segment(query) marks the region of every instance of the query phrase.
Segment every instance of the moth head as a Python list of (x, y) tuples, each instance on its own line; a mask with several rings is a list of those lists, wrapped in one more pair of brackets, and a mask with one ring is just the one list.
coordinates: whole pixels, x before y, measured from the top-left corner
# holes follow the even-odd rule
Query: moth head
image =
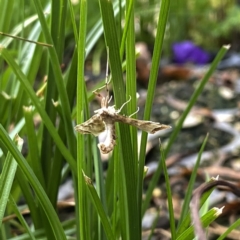
[(111, 96), (110, 98), (108, 94), (107, 96), (103, 97), (102, 95), (101, 104), (101, 108), (108, 108), (108, 104), (109, 104), (111, 100)]
[(107, 96), (105, 96), (101, 95), (97, 90), (92, 92), (94, 93), (94, 94), (101, 99), (101, 108), (107, 108), (108, 106), (109, 101), (109, 97), (108, 93)]

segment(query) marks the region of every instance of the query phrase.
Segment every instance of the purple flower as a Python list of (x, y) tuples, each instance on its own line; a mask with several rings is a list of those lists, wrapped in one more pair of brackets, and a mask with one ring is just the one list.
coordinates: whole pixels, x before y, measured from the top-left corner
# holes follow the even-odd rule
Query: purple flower
[(189, 63), (199, 64), (199, 65), (208, 63), (210, 60), (211, 59), (210, 54), (205, 51), (200, 47), (195, 45), (195, 44), (190, 41), (184, 41), (182, 42), (173, 44), (172, 48), (173, 52), (173, 61), (180, 64)]

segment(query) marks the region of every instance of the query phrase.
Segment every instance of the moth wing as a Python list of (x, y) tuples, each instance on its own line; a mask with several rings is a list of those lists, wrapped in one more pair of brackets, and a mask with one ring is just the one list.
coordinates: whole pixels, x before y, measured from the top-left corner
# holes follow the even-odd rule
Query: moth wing
[(104, 121), (103, 121), (101, 116), (97, 114), (93, 116), (88, 120), (81, 124), (75, 126), (75, 130), (83, 134), (93, 134), (94, 136), (98, 136), (101, 132), (105, 131), (106, 127)]
[(131, 125), (136, 127), (143, 131), (147, 132), (152, 134), (158, 131), (171, 128), (171, 126), (158, 123), (158, 122), (147, 121), (135, 119), (129, 117), (123, 116), (119, 114), (116, 114), (116, 118), (115, 116), (116, 121)]

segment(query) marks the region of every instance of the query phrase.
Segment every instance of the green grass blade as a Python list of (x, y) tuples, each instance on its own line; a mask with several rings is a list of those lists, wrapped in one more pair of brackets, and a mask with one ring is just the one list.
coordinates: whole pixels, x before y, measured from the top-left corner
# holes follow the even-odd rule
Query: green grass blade
[(85, 180), (92, 203), (93, 203), (95, 208), (98, 213), (102, 223), (104, 229), (107, 237), (107, 239), (114, 239), (114, 236), (112, 231), (111, 226), (106, 213), (105, 212), (102, 204), (94, 187), (91, 182), (90, 178), (84, 175)]
[(33, 108), (31, 107), (24, 107), (23, 110), (25, 118), (26, 124), (26, 128), (28, 139), (28, 146), (30, 157), (30, 164), (35, 174), (38, 178), (43, 187), (44, 185), (45, 187), (45, 183), (42, 171), (39, 153), (38, 145), (36, 144), (38, 141), (36, 136), (35, 129), (33, 121)]
[(168, 205), (169, 218), (170, 222), (171, 235), (171, 239), (175, 240), (176, 238), (175, 221), (173, 206), (172, 197), (170, 181), (167, 170), (167, 168), (165, 160), (165, 154), (163, 149), (162, 147), (160, 148), (161, 152), (161, 159), (165, 181), (167, 193)]
[[(93, 151), (94, 163), (95, 175), (96, 187), (99, 198), (101, 200), (104, 211), (107, 213), (106, 194), (104, 182), (104, 175), (103, 170), (102, 163), (99, 152), (98, 148), (94, 147)], [(99, 239), (104, 239), (103, 230), (101, 224), (100, 218), (99, 216), (98, 223), (98, 233)], [(97, 146), (97, 143), (96, 138), (93, 142), (94, 146)]]
[(12, 19), (13, 10), (14, 2), (16, 1), (12, 0), (8, 0), (10, 1), (0, 1), (1, 6), (1, 10), (2, 14), (0, 20), (0, 27), (1, 31), (6, 32), (9, 30), (9, 27), (11, 23)]
[(71, 22), (73, 26), (73, 30), (76, 43), (78, 43), (78, 33), (76, 24), (75, 19), (74, 13), (73, 4), (71, 0), (68, 0), (68, 4), (71, 18)]
[[(77, 157), (78, 189), (78, 203), (77, 201), (78, 206), (77, 211), (79, 224), (78, 233), (78, 238), (85, 239), (90, 239), (90, 234), (91, 234), (90, 230), (89, 209), (89, 203), (87, 200), (87, 191), (85, 182), (81, 171), (85, 171), (86, 169), (85, 157), (87, 152), (85, 148), (84, 138), (82, 134), (77, 134)], [(82, 123), (84, 118), (83, 116), (84, 108), (86, 103), (85, 85), (84, 73), (85, 53), (86, 36), (87, 18), (87, 8), (88, 2), (85, 0), (80, 0), (80, 20), (78, 42), (78, 65), (77, 80), (78, 78), (77, 85), (77, 123)]]
[(158, 163), (158, 165), (154, 175), (153, 176), (148, 186), (148, 187), (147, 191), (145, 195), (146, 195), (142, 205), (142, 219), (144, 215), (144, 214), (146, 211), (152, 198), (152, 195), (153, 191), (157, 184), (159, 180), (160, 176), (162, 172), (162, 165), (160, 160)]
[(208, 138), (209, 135), (207, 134), (204, 140), (200, 150), (198, 154), (198, 157), (193, 170), (191, 176), (188, 186), (185, 196), (183, 205), (180, 218), (178, 224), (177, 237), (180, 233), (181, 235), (181, 224), (184, 218), (186, 217), (189, 210), (189, 205), (191, 200), (192, 194), (192, 193), (197, 175), (197, 171), (200, 164), (201, 157), (207, 142)]
[[(59, 50), (52, 47), (50, 47), (49, 49), (48, 47), (51, 64), (51, 65), (54, 75), (55, 83), (57, 87), (59, 96), (60, 98), (63, 111), (64, 121), (64, 125), (67, 138), (68, 146), (72, 155), (75, 156), (76, 143), (72, 125), (70, 106), (65, 86), (63, 79), (59, 61), (57, 51)], [(35, 9), (36, 9), (40, 23), (41, 23), (42, 31), (47, 43), (48, 43), (55, 46), (49, 30), (49, 28), (41, 5), (41, 1), (39, 0), (34, 0)], [(65, 19), (60, 19), (60, 21), (65, 21)]]
[(113, 195), (113, 208), (114, 210), (112, 216), (112, 224), (115, 238), (117, 238), (118, 234), (118, 227), (120, 222), (121, 224), (121, 219), (126, 220), (126, 227), (122, 227), (121, 235), (123, 239), (126, 239), (127, 235), (130, 231), (126, 228), (129, 227), (128, 217), (127, 216), (128, 212), (123, 209), (127, 209), (127, 205), (126, 207), (127, 201), (126, 190), (126, 186), (125, 182), (121, 183), (121, 172), (120, 167), (123, 168), (123, 167), (121, 163), (121, 159), (119, 155), (119, 149), (117, 148), (114, 152), (114, 157), (111, 159), (113, 163), (114, 172), (113, 173), (114, 184)]
[(1, 125), (0, 126), (0, 138), (5, 145), (11, 153), (14, 158), (32, 186), (48, 218), (50, 224), (55, 235), (56, 239), (66, 239), (66, 237), (63, 230), (57, 215), (41, 185), (27, 162), (24, 158), (20, 153), (9, 137), (7, 133)]
[(1, 118), (0, 122), (3, 126), (7, 126), (11, 124), (10, 123), (11, 120), (9, 116), (11, 116), (11, 108), (8, 107), (11, 106), (12, 106), (14, 102), (14, 99), (4, 92), (1, 92), (0, 95), (0, 100), (1, 104), (0, 108), (1, 108), (0, 112)]
[[(151, 70), (149, 80), (148, 87), (148, 91), (146, 99), (144, 115), (144, 120), (148, 120), (150, 119), (153, 101), (156, 85), (158, 72), (159, 70), (159, 66), (160, 58), (162, 50), (164, 35), (167, 22), (170, 5), (170, 0), (162, 0), (158, 17), (158, 21), (157, 32), (154, 47)], [(138, 189), (138, 201), (141, 202), (142, 200), (142, 188), (144, 169), (147, 138), (147, 133), (142, 132), (142, 134), (140, 150), (139, 163)], [(155, 174), (159, 174), (159, 171), (155, 173)], [(139, 207), (142, 208), (141, 204)], [(143, 215), (145, 213), (142, 213), (142, 217)], [(146, 207), (142, 209), (146, 209)], [(141, 211), (141, 209), (138, 210)]]
[[(2, 219), (3, 219), (6, 207), (9, 197), (15, 175), (17, 168), (17, 163), (13, 158), (10, 152), (8, 152), (3, 168), (3, 172), (0, 179), (1, 180), (0, 187), (0, 197), (1, 195), (0, 202), (1, 202), (0, 207), (0, 229), (2, 225)], [(16, 136), (14, 140), (15, 143), (20, 151), (21, 151), (23, 143), (23, 140)]]
[(11, 204), (11, 208), (12, 206), (14, 212), (18, 218), (21, 224), (22, 224), (29, 235), (29, 238), (30, 236), (31, 240), (35, 240), (34, 234), (33, 234), (24, 218), (19, 210), (15, 201), (13, 197), (10, 194), (9, 198), (10, 202), (9, 200), (9, 204)]
[[(105, 39), (106, 45), (108, 47), (109, 51), (109, 61), (113, 84), (114, 93), (116, 93), (115, 95), (115, 99), (116, 107), (119, 109), (126, 101), (126, 95), (121, 93), (125, 93), (125, 89), (124, 84), (122, 73), (121, 63), (119, 51), (119, 41), (117, 37), (117, 31), (111, 2), (105, 0), (103, 1), (99, 1), (101, 12), (103, 22)], [(124, 113), (124, 108), (123, 111)]]
[[(121, 227), (121, 237), (124, 239), (130, 239), (129, 237), (131, 233), (130, 234), (131, 223), (130, 221), (131, 217), (129, 216), (131, 213), (128, 209), (129, 207), (128, 202), (128, 197), (127, 186), (128, 182), (127, 180), (123, 181), (122, 179), (126, 179), (126, 175), (125, 174), (123, 165), (121, 164), (122, 158), (122, 157), (118, 151), (117, 149), (115, 156), (114, 155), (114, 160), (116, 163), (115, 167), (116, 177), (114, 178), (115, 182), (115, 189), (117, 189), (114, 194), (115, 204), (114, 212), (115, 222), (115, 233), (117, 233), (117, 223), (119, 220)], [(119, 195), (119, 205), (117, 200)], [(138, 219), (136, 218), (135, 222)], [(118, 216), (119, 214), (119, 218), (118, 220)]]
[[(127, 0), (126, 7), (126, 13), (125, 24), (122, 39), (121, 38), (120, 55), (122, 61), (124, 53), (125, 48), (126, 47), (133, 47), (132, 51), (133, 50), (135, 54), (135, 45), (134, 43), (134, 46), (130, 45), (130, 46), (127, 44), (128, 45), (124, 45), (126, 44), (127, 35), (128, 37), (128, 42), (129, 44), (130, 39), (135, 43), (134, 38), (133, 36), (135, 36), (134, 25), (134, 21), (133, 17), (134, 17), (133, 11), (133, 7), (135, 2), (134, 0)], [(129, 31), (129, 26), (131, 23), (131, 28)], [(133, 64), (136, 61), (132, 61)], [(131, 56), (133, 57), (136, 55), (134, 54), (135, 55)]]
[(191, 109), (195, 103), (197, 99), (201, 93), (208, 80), (211, 76), (216, 68), (218, 64), (230, 47), (231, 46), (227, 45), (222, 47), (213, 61), (209, 69), (202, 80), (200, 81), (199, 85), (194, 92), (185, 110), (177, 123), (177, 124), (174, 129), (174, 130), (171, 135), (165, 151), (167, 155), (171, 147), (178, 135), (182, 127), (184, 121)]
[[(201, 222), (204, 228), (205, 228), (211, 224), (222, 212), (222, 209), (216, 208), (215, 207), (210, 210), (203, 216), (201, 218)], [(187, 230), (182, 233), (177, 239), (178, 240), (191, 240), (195, 237), (194, 228), (193, 226), (190, 226)]]
[[(88, 56), (88, 55), (95, 45), (96, 43), (99, 39), (103, 33), (103, 25), (101, 17), (95, 24), (91, 30), (87, 33), (86, 42), (86, 56)], [(119, 3), (118, 1), (114, 1), (113, 3), (113, 7), (114, 15), (115, 17), (118, 13), (119, 15)], [(124, 7), (125, 3), (125, 1), (122, 1), (122, 7)]]
[[(25, 124), (25, 121), (23, 117), (15, 126), (9, 134), (9, 135), (12, 140), (15, 136), (16, 135), (21, 131)], [(0, 149), (0, 157), (2, 157), (3, 153), (2, 149)]]
[[(137, 174), (136, 169), (137, 159), (134, 159), (134, 157), (131, 144), (130, 145), (129, 139), (131, 139), (130, 131), (128, 126), (124, 124), (119, 124), (118, 139), (118, 148), (120, 145), (122, 159), (124, 168), (124, 175), (122, 171), (121, 175), (121, 182), (126, 186), (126, 190), (127, 202), (123, 204), (128, 208), (125, 208), (126, 214), (125, 216), (130, 219), (121, 219), (121, 223), (123, 224), (124, 230), (127, 234), (127, 238), (132, 239), (139, 239), (141, 234), (141, 229), (139, 228), (138, 215), (139, 213), (138, 208), (138, 204), (136, 192), (137, 186)], [(121, 65), (119, 41), (117, 37), (117, 28), (115, 22), (112, 4), (111, 2), (105, 0), (103, 1), (99, 1), (103, 23), (104, 28), (104, 32), (106, 44), (109, 50), (109, 60), (111, 72), (115, 101), (116, 108), (120, 108), (122, 104), (126, 102), (126, 93), (123, 80), (122, 71), (122, 65)], [(126, 114), (125, 108), (121, 113)], [(126, 224), (131, 223), (131, 228)], [(122, 200), (125, 201), (124, 197)]]
[[(179, 237), (179, 235), (185, 231), (191, 224), (191, 214), (189, 209), (187, 213), (184, 217), (180, 225), (177, 230), (177, 237)], [(208, 202), (209, 197), (213, 191), (215, 189), (213, 188), (203, 193), (202, 197), (201, 195), (200, 204), (200, 208), (202, 208), (202, 207), (206, 202), (207, 200)], [(210, 178), (210, 182), (216, 180), (211, 179)]]
[[(136, 114), (132, 115), (135, 111), (136, 113), (137, 105), (137, 99), (136, 95), (137, 91), (136, 82), (136, 65), (135, 54), (136, 56), (135, 49), (135, 38), (134, 19), (134, 15), (133, 8), (134, 2), (133, 0), (129, 0), (126, 5), (127, 9), (127, 14), (126, 21), (123, 33), (123, 38), (121, 44), (121, 48), (120, 53), (122, 58), (123, 53), (122, 46), (126, 46), (126, 98), (127, 98), (131, 97), (131, 101), (128, 103), (127, 108), (128, 116), (133, 115), (131, 117), (135, 118)], [(135, 127), (131, 127), (131, 140), (134, 157), (134, 159), (138, 159), (138, 147), (137, 130)], [(136, 172), (137, 171), (138, 165), (137, 160), (135, 163)], [(124, 38), (125, 34), (125, 32), (127, 33), (126, 40), (126, 44)]]
[(217, 240), (221, 240), (226, 239), (229, 233), (235, 229), (240, 226), (240, 219), (239, 219), (236, 221), (228, 227), (228, 229), (222, 234), (220, 234), (222, 235), (218, 237)]
[[(36, 230), (33, 232), (32, 233), (36, 239), (47, 240), (45, 236), (46, 236), (45, 233), (46, 232), (42, 229), (40, 230)], [(32, 240), (32, 238), (29, 238), (29, 233), (26, 233), (22, 234), (22, 235), (10, 238), (7, 239), (9, 240)]]
[[(209, 70), (203, 79), (200, 83), (198, 87), (195, 91), (189, 102), (188, 106), (182, 115), (175, 128), (173, 133), (172, 133), (167, 146), (165, 150), (165, 154), (167, 155), (169, 151), (171, 146), (174, 142), (180, 130), (183, 123), (191, 108), (200, 94), (208, 79), (211, 75), (219, 62), (229, 48), (228, 46), (224, 46), (220, 51), (216, 57)], [(145, 211), (146, 211), (148, 204), (149, 201), (151, 197), (151, 192), (155, 185), (153, 184), (157, 184), (157, 181), (160, 175), (160, 170), (161, 166), (158, 166), (157, 170), (154, 174), (152, 178), (149, 189), (147, 192), (146, 199), (147, 202), (144, 203), (142, 209), (142, 216), (143, 216)], [(142, 147), (142, 142), (141, 145)]]
[(37, 110), (41, 116), (44, 123), (48, 129), (51, 134), (52, 138), (54, 139), (55, 143), (61, 152), (62, 154), (66, 159), (71, 167), (72, 171), (76, 174), (76, 163), (74, 159), (67, 148), (66, 148), (64, 143), (63, 143), (56, 130), (55, 127), (44, 110), (41, 103), (30, 85), (25, 75), (24, 75), (19, 67), (5, 48), (0, 48), (0, 53), (12, 68), (18, 79), (21, 83), (24, 89), (25, 90), (32, 101)]
[(155, 218), (152, 225), (150, 235), (149, 233), (148, 240), (151, 240), (153, 236), (154, 232), (155, 228), (156, 229), (159, 218), (160, 212), (158, 208), (157, 210), (156, 217)]
[(46, 219), (46, 221), (42, 219), (41, 204), (39, 207), (39, 202), (34, 198), (33, 197), (32, 189), (28, 181), (23, 172), (20, 168), (18, 168), (16, 174), (16, 180), (18, 184), (21, 189), (22, 194), (26, 201), (26, 203), (30, 211), (31, 218), (35, 229), (42, 229), (44, 225), (44, 222), (48, 222)]

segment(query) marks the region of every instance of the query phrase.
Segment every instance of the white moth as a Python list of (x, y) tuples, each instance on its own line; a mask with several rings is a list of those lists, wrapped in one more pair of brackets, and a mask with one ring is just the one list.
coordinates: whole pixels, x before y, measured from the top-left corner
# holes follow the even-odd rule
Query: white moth
[[(95, 92), (99, 96), (102, 98), (101, 103), (101, 108), (93, 112), (97, 113), (88, 120), (81, 124), (75, 126), (75, 130), (83, 134), (92, 134), (97, 137), (101, 132), (107, 131), (107, 135), (104, 142), (99, 142), (98, 146), (102, 154), (107, 154), (113, 150), (116, 143), (115, 122), (120, 122), (134, 126), (141, 130), (152, 134), (158, 131), (165, 129), (171, 128), (171, 126), (162, 124), (156, 122), (140, 120), (125, 116), (119, 114), (121, 110), (126, 103), (118, 110), (115, 109), (115, 106), (108, 106), (111, 99), (109, 101), (109, 95), (103, 97)], [(107, 87), (107, 82), (106, 85)]]

